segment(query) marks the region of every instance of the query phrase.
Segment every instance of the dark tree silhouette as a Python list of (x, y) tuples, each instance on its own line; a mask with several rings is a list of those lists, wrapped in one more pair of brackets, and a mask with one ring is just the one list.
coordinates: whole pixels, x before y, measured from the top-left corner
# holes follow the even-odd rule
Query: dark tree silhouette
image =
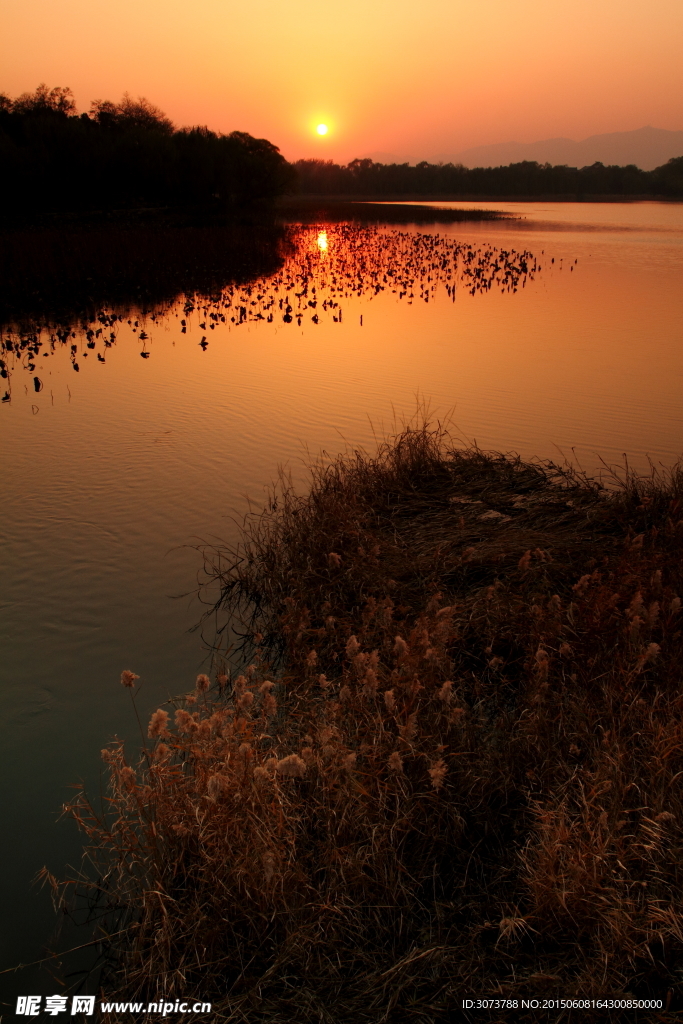
[(100, 125), (107, 128), (117, 128), (125, 130), (138, 129), (155, 132), (166, 135), (172, 135), (175, 129), (173, 122), (158, 108), (143, 97), (133, 100), (126, 92), (119, 104), (97, 100), (91, 103), (90, 117)]
[(76, 114), (76, 107), (72, 92), (69, 88), (54, 87), (51, 91), (43, 82), (33, 94), (25, 93), (20, 96), (14, 101), (8, 101), (10, 110), (19, 115), (32, 115), (44, 113), (55, 113), (67, 116)]
[(78, 114), (70, 89), (39, 86), (35, 93), (13, 99), (0, 95), (0, 215), (6, 221), (21, 221), (54, 213), (94, 211), (137, 210), (142, 208), (201, 209), (214, 217), (232, 216), (257, 204), (265, 204), (294, 186), (295, 173), (274, 144), (241, 131), (223, 135), (202, 127), (177, 129), (169, 118), (146, 99), (125, 95), (118, 104), (108, 100), (94, 100), (89, 113)]
[(653, 177), (657, 185), (658, 191), (667, 196), (676, 197), (683, 196), (683, 156), (672, 158), (665, 164), (656, 169), (652, 173)]

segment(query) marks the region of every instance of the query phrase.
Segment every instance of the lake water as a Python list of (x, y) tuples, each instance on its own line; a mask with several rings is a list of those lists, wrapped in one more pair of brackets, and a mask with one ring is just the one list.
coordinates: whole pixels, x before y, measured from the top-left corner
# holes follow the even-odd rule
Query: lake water
[[(450, 417), (454, 435), (483, 447), (554, 459), (572, 455), (590, 472), (628, 457), (631, 466), (673, 465), (683, 449), (683, 204), (499, 203), (518, 220), (411, 227), (358, 227), (323, 223), (299, 229), (294, 250), (275, 276), (231, 289), (211, 301), (179, 302), (152, 316), (105, 317), (59, 341), (4, 353), (9, 398), (2, 406), (1, 581), (2, 690), (3, 910), (0, 968), (40, 958), (55, 924), (47, 895), (29, 884), (43, 863), (61, 877), (78, 858), (80, 840), (72, 824), (56, 819), (79, 779), (98, 790), (100, 749), (116, 733), (135, 743), (135, 721), (118, 675), (126, 667), (140, 674), (142, 712), (191, 685), (207, 654), (199, 633), (189, 631), (203, 611), (194, 593), (203, 560), (195, 545), (237, 539), (237, 521), (286, 465), (303, 482), (305, 454), (336, 453), (348, 445), (372, 446), (374, 437), (415, 412), (418, 397), (440, 418)], [(0, 976), (1, 997), (57, 990), (48, 973), (34, 969)], [(61, 941), (74, 946), (88, 937), (67, 928)]]

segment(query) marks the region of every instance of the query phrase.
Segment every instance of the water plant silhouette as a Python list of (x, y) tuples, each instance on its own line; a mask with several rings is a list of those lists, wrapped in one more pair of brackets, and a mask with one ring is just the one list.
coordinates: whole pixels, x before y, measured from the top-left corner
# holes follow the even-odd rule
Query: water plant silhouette
[[(138, 238), (137, 232), (116, 234), (100, 268), (102, 287), (118, 292), (117, 301), (105, 307), (86, 306), (78, 316), (46, 312), (6, 323), (2, 332), (3, 376), (22, 369), (34, 374), (45, 354), (68, 350), (75, 369), (80, 359), (95, 351), (100, 362), (123, 331), (132, 333), (145, 343), (153, 337), (155, 325), (173, 318), (183, 335), (195, 324), (203, 331), (223, 327), (229, 330), (256, 323), (270, 323), (278, 326), (307, 323), (317, 325), (325, 319), (342, 324), (344, 302), (361, 297), (372, 298), (385, 293), (406, 304), (434, 301), (439, 294), (454, 303), (458, 288), (478, 296), (497, 289), (511, 295), (534, 281), (542, 266), (532, 253), (488, 245), (474, 245), (436, 234), (332, 222), (302, 226), (218, 229), (194, 229), (182, 238), (188, 243), (177, 263), (154, 262), (160, 247), (169, 244), (173, 234), (159, 230)], [(132, 293), (136, 283), (139, 289), (146, 285), (147, 303), (122, 301), (123, 295)], [(127, 274), (120, 283), (106, 274), (114, 265), (124, 267)], [(13, 276), (25, 283), (20, 260), (14, 259)], [(138, 240), (137, 258), (127, 259), (128, 245)], [(199, 344), (205, 349), (209, 340), (204, 334)], [(182, 297), (173, 294), (176, 288), (182, 289)], [(145, 359), (150, 354), (143, 344)]]

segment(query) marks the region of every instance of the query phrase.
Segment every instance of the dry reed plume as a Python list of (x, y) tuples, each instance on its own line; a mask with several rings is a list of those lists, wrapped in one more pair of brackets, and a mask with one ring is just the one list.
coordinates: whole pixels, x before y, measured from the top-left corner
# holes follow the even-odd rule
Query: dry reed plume
[[(151, 999), (200, 992), (226, 1022), (428, 1022), (452, 1019), (464, 996), (656, 997), (672, 1010), (683, 1005), (683, 905), (681, 895), (683, 732), (681, 629), (683, 472), (641, 481), (629, 474), (611, 490), (564, 469), (481, 452), (450, 450), (442, 432), (408, 428), (371, 458), (359, 452), (315, 469), (311, 491), (302, 498), (286, 487), (265, 513), (247, 520), (241, 551), (210, 559), (209, 570), (222, 586), (221, 611), (245, 621), (245, 662), (236, 678), (199, 679), (194, 694), (151, 715), (149, 752), (131, 763), (118, 743), (102, 752), (111, 778), (108, 809), (97, 814), (83, 795), (70, 809), (89, 838), (88, 855), (99, 875), (91, 890), (127, 935), (112, 942), (104, 991)], [(581, 1011), (581, 1021), (606, 1020), (604, 1012)]]

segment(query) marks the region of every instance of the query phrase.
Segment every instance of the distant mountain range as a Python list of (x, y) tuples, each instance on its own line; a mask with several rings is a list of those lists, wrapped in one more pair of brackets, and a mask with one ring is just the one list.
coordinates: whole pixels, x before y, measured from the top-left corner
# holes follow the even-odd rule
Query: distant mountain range
[(671, 131), (647, 126), (633, 131), (593, 135), (581, 141), (576, 141), (566, 138), (556, 138), (530, 143), (509, 142), (471, 148), (454, 154), (442, 155), (435, 159), (439, 162), (461, 163), (468, 167), (491, 167), (526, 161), (583, 167), (599, 161), (605, 164), (627, 165), (634, 164), (644, 170), (650, 170), (665, 163), (672, 157), (683, 156), (683, 131)]

